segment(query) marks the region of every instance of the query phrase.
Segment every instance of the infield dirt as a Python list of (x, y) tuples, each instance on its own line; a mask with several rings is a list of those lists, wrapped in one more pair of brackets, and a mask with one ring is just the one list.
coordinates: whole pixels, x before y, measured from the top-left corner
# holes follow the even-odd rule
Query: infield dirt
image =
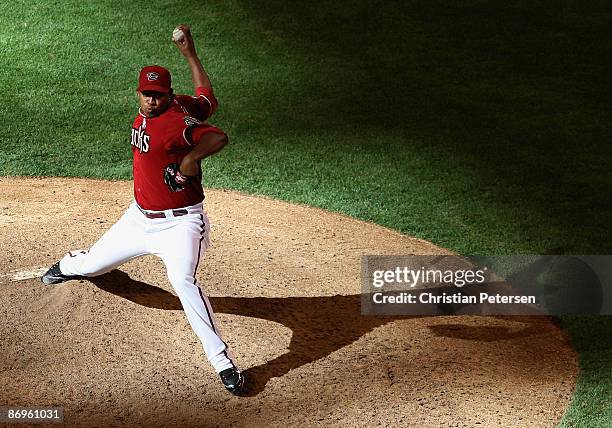
[(570, 401), (578, 374), (577, 357), (559, 328), (546, 317), (370, 317), (360, 315), (360, 259), (365, 254), (451, 254), (433, 244), (338, 214), (223, 190), (207, 190), (206, 208), (212, 225), (212, 243), (197, 275), (213, 306), (224, 335), (251, 384), (249, 397), (229, 396), (208, 363), (165, 276), (162, 261), (150, 256), (135, 260), (104, 276), (44, 287), (38, 278), (15, 280), (14, 272), (33, 271), (51, 265), (70, 249), (87, 249), (117, 220), (132, 200), (131, 182), (58, 179), (1, 178), (0, 183), (0, 300), (2, 338), (0, 345), (0, 404), (7, 406), (64, 406), (65, 422), (72, 426), (400, 426), (431, 427), (556, 426)]

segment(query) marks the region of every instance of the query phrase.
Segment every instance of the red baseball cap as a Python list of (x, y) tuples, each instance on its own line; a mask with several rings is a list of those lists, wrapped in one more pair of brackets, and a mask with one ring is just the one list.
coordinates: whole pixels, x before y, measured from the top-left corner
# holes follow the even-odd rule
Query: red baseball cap
[(163, 67), (154, 65), (144, 67), (140, 72), (139, 79), (139, 84), (137, 90), (141, 92), (146, 91), (155, 91), (163, 93), (171, 93), (171, 76), (169, 71)]

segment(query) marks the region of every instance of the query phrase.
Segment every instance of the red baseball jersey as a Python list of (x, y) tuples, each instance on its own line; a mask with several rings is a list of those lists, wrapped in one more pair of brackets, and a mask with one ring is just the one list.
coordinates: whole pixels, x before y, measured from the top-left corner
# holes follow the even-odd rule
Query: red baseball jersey
[(196, 90), (197, 96), (175, 95), (168, 109), (158, 116), (147, 118), (140, 111), (133, 123), (131, 138), (133, 157), (134, 195), (136, 201), (143, 209), (156, 211), (179, 208), (200, 203), (205, 198), (201, 182), (201, 166), (198, 175), (180, 192), (171, 192), (164, 182), (164, 170), (167, 165), (173, 163), (180, 164), (183, 158), (206, 133), (224, 133), (220, 129), (205, 122), (217, 108), (217, 101), (211, 91), (201, 87)]

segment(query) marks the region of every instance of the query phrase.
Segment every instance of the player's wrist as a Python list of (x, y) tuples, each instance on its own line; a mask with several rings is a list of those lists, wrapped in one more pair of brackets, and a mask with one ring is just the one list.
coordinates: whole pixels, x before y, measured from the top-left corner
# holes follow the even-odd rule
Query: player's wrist
[(197, 175), (197, 163), (190, 158), (187, 157), (183, 159), (183, 160), (180, 164), (177, 172), (186, 177), (193, 177)]

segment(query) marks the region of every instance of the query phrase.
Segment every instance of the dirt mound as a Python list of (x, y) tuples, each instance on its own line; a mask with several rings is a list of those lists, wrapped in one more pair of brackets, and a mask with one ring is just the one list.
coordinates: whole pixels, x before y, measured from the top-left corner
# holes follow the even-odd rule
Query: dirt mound
[(206, 359), (165, 276), (163, 264), (153, 256), (135, 260), (102, 277), (46, 287), (35, 276), (70, 249), (88, 248), (122, 213), (132, 199), (131, 183), (69, 179), (0, 179), (0, 301), (2, 337), (0, 345), (0, 401), (8, 406), (63, 405), (66, 423), (85, 426), (373, 426), (556, 426), (570, 400), (578, 371), (576, 353), (570, 349), (561, 331), (546, 318), (524, 317), (367, 317), (360, 314), (359, 286), (360, 259), (363, 254), (443, 254), (449, 252), (424, 241), (333, 213), (228, 191), (208, 190), (206, 204), (212, 227), (212, 245), (197, 274), (217, 314), (219, 324), (238, 361), (253, 383), (251, 397), (231, 397), (223, 388)]

